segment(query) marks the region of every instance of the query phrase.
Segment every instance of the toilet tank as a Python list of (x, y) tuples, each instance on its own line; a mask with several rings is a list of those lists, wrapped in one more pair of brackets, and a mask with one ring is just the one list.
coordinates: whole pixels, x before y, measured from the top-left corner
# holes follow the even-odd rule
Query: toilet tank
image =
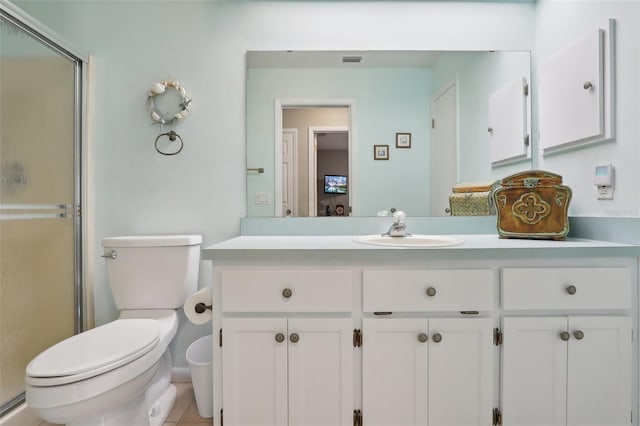
[(202, 237), (198, 235), (168, 235), (164, 236), (125, 236), (104, 238), (102, 242), (104, 257), (106, 263), (109, 282), (118, 309), (175, 309), (183, 305), (187, 297), (197, 291)]

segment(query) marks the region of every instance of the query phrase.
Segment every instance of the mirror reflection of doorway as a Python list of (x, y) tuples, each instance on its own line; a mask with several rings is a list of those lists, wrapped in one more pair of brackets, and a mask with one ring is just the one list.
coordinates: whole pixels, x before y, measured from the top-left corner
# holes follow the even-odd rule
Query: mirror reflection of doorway
[(282, 106), (282, 159), (281, 176), (282, 208), (280, 216), (348, 216), (350, 209), (350, 190), (345, 193), (325, 193), (324, 184), (325, 175), (346, 176), (350, 187), (349, 170), (350, 107), (342, 105), (324, 105), (322, 106)]
[(316, 128), (310, 128), (310, 139), (313, 132), (313, 143), (316, 149), (310, 149), (310, 177), (315, 183), (315, 191), (309, 198), (310, 202), (309, 211), (315, 211), (317, 216), (348, 216), (349, 196), (349, 155), (348, 146), (349, 136), (348, 127), (338, 126), (339, 127)]

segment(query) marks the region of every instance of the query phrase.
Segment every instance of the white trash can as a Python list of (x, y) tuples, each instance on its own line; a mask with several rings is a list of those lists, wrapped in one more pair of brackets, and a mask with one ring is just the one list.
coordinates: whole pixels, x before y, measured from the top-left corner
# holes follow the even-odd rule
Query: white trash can
[(213, 418), (213, 376), (212, 347), (212, 335), (208, 335), (200, 338), (193, 342), (188, 348), (186, 352), (186, 358), (189, 364), (197, 408), (199, 415), (204, 418)]

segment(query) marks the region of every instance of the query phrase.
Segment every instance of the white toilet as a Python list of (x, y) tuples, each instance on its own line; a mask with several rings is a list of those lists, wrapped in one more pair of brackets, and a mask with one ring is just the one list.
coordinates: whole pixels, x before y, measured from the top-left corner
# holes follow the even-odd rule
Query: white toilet
[(146, 236), (105, 238), (102, 243), (110, 284), (116, 304), (121, 313), (117, 320), (71, 337), (47, 349), (32, 360), (26, 370), (26, 402), (43, 419), (49, 422), (77, 426), (150, 426), (162, 425), (175, 402), (176, 388), (171, 383), (171, 359), (168, 347), (176, 332), (178, 324), (176, 309), (182, 306), (188, 296), (197, 291), (200, 251), (202, 237), (198, 235), (178, 235), (174, 236)]

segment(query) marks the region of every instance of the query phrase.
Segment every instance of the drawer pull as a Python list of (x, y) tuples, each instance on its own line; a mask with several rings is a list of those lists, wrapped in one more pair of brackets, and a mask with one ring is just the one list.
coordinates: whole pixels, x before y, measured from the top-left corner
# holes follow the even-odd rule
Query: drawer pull
[(574, 331), (574, 337), (578, 340), (582, 340), (584, 337), (584, 332), (581, 330), (578, 330)]
[(292, 295), (292, 290), (288, 288), (284, 288), (282, 292), (282, 296), (285, 298), (290, 298)]
[(442, 335), (439, 333), (435, 333), (434, 335), (433, 333), (432, 340), (436, 343), (438, 343), (442, 341)]
[(577, 290), (577, 289), (574, 285), (570, 285), (566, 287), (566, 290), (568, 294), (572, 295), (576, 294)]
[(296, 343), (298, 342), (300, 337), (299, 336), (297, 333), (292, 333), (290, 336), (290, 340), (292, 343)]
[(283, 333), (277, 333), (275, 336), (275, 338), (276, 342), (281, 343), (285, 340), (285, 337)]
[(428, 335), (425, 333), (420, 333), (418, 336), (418, 341), (422, 343), (426, 342), (428, 339)]
[(437, 291), (434, 287), (431, 286), (426, 289), (426, 295), (430, 297), (432, 297), (436, 295)]
[(561, 340), (566, 341), (568, 341), (570, 339), (570, 335), (569, 332), (565, 331), (564, 331), (560, 333), (560, 336)]

